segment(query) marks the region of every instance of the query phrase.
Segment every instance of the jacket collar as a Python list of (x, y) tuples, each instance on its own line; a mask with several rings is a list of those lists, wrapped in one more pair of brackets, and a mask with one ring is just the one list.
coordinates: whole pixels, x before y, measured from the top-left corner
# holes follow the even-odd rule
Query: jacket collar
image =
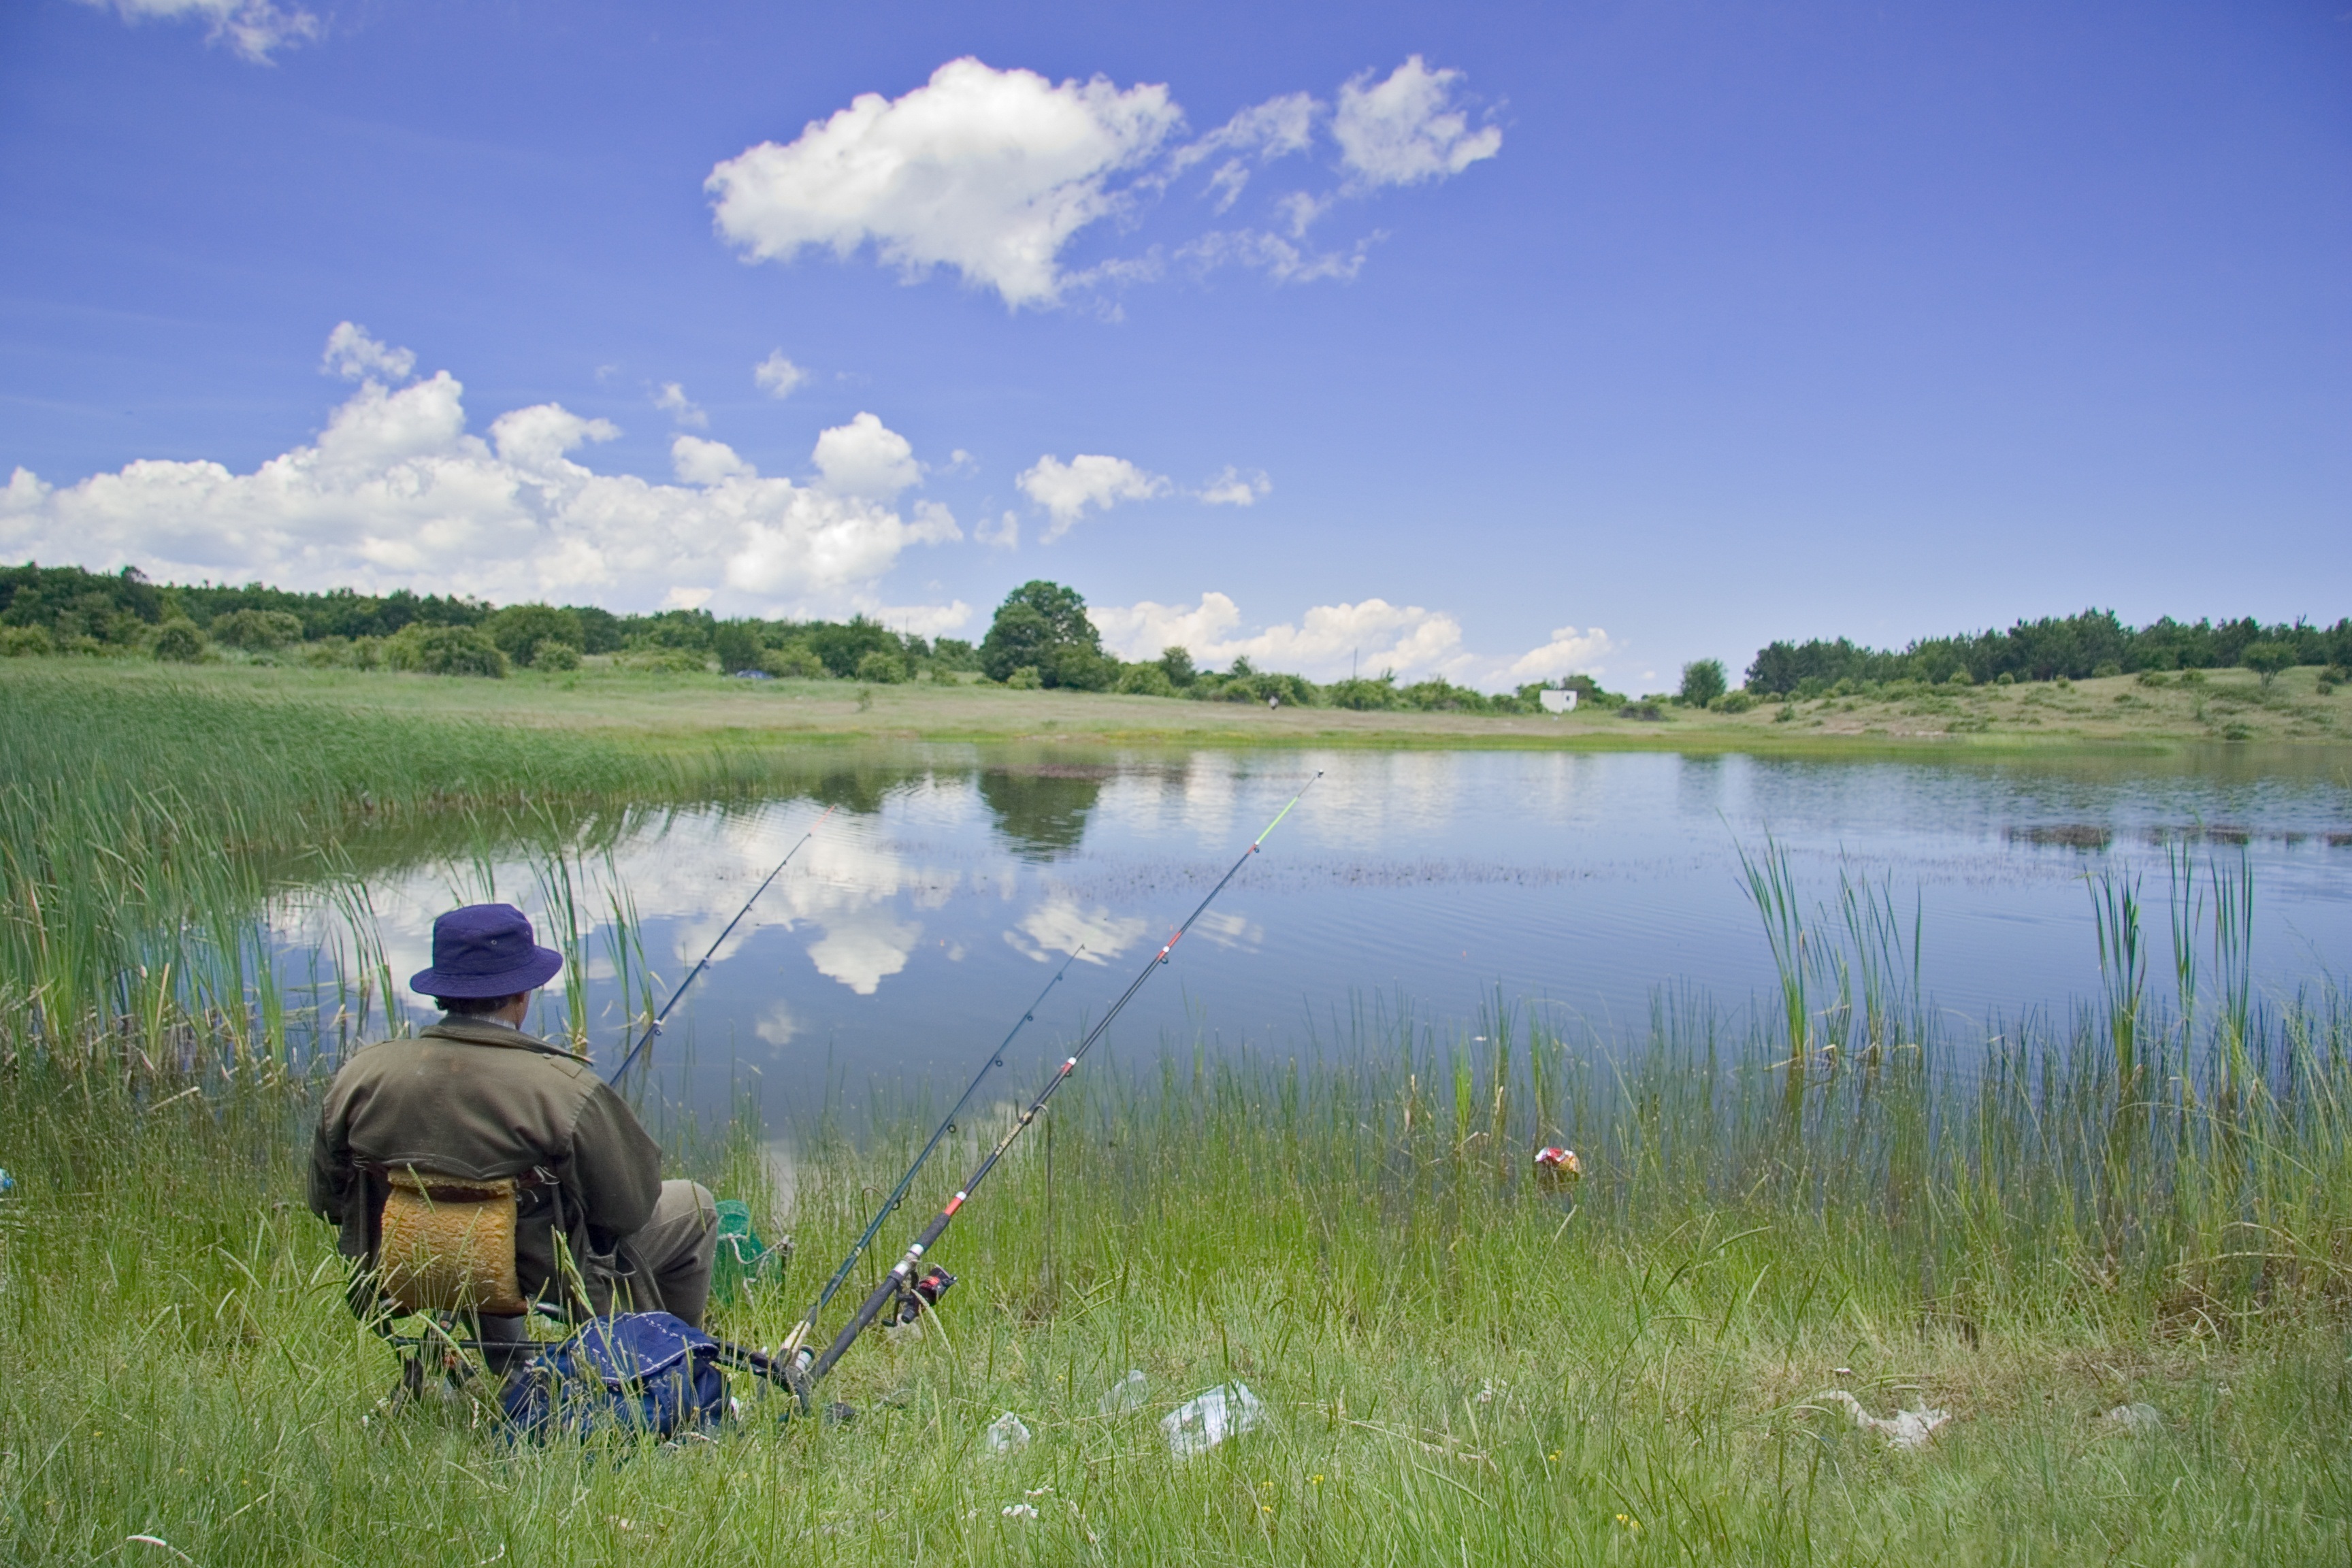
[(445, 1039), (473, 1045), (531, 1051), (577, 1060), (585, 1060), (566, 1048), (506, 1025), (488, 1018), (445, 1016), (442, 1019), (420, 1031), (420, 1037)]

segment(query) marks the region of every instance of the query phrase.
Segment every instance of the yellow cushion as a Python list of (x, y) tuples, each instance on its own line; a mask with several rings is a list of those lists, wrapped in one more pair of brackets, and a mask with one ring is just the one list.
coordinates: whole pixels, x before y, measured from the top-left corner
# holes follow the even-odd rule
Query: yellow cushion
[(474, 1312), (504, 1317), (527, 1311), (516, 1271), (517, 1197), (513, 1179), (479, 1182), (401, 1167), (388, 1173), (390, 1189), (383, 1213), (377, 1269), (385, 1292), (408, 1312)]

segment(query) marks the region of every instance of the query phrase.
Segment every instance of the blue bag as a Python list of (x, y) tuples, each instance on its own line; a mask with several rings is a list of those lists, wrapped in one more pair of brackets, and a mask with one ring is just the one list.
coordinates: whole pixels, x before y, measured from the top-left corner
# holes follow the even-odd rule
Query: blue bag
[(715, 1424), (728, 1406), (724, 1380), (717, 1364), (718, 1342), (669, 1313), (647, 1311), (595, 1319), (567, 1341), (543, 1351), (509, 1377), (499, 1400), (516, 1436), (539, 1438), (613, 1431), (666, 1436)]

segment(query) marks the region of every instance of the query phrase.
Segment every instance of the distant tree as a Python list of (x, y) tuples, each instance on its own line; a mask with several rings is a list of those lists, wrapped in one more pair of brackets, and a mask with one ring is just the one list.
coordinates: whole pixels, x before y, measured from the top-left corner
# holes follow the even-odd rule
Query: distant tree
[(1172, 645), (1163, 648), (1158, 662), (1171, 685), (1179, 689), (1193, 684), (1198, 673), (1193, 658), (1189, 648), (1181, 645)]
[[(1087, 615), (1084, 599), (1075, 590), (1046, 581), (1034, 579), (1012, 592), (999, 607), (980, 648), (981, 667), (991, 680), (1007, 681), (1021, 668), (1035, 668), (1043, 685), (1062, 685), (1055, 656), (1061, 650), (1071, 648), (1091, 658), (1068, 659), (1066, 668), (1080, 681), (1094, 679), (1102, 656), (1099, 633)], [(1102, 677), (1100, 685), (1084, 688), (1097, 690), (1109, 685), (1116, 672)]]
[(1725, 668), (1719, 659), (1706, 658), (1686, 663), (1681, 671), (1680, 699), (1686, 705), (1703, 709), (1725, 694), (1727, 688)]
[(764, 668), (764, 646), (756, 626), (740, 621), (729, 621), (719, 624), (712, 637), (712, 648), (723, 675)]
[(302, 638), (302, 622), (291, 613), (272, 610), (243, 609), (215, 617), (210, 634), (215, 641), (250, 651), (268, 651), (281, 648)]
[(530, 664), (533, 649), (542, 642), (562, 643), (577, 650), (583, 649), (587, 636), (578, 616), (570, 610), (535, 603), (509, 605), (489, 616), (482, 627), (499, 650), (518, 664)]
[(932, 660), (939, 668), (952, 671), (980, 670), (981, 665), (977, 648), (969, 640), (941, 637), (934, 640), (932, 646)]
[(882, 625), (861, 616), (846, 623), (814, 622), (798, 633), (800, 639), (817, 655), (829, 673), (843, 679), (856, 677), (862, 662), (869, 654), (881, 653), (903, 658), (902, 646), (898, 637)]
[(619, 651), (625, 646), (622, 619), (611, 612), (595, 606), (569, 606), (570, 613), (578, 617), (583, 633), (583, 653), (607, 654)]
[(2262, 641), (2245, 647), (2240, 656), (2240, 663), (2258, 674), (2262, 686), (2268, 688), (2278, 675), (2297, 663), (2295, 648), (2283, 641)]

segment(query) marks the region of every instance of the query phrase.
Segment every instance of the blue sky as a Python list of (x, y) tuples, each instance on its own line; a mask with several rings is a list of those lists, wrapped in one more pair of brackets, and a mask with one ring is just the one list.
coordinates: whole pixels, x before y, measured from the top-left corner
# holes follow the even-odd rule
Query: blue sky
[(21, 0), (0, 15), (0, 555), (190, 575), (752, 613), (876, 613), (913, 629), (977, 636), (1005, 591), (1034, 575), (1076, 585), (1127, 654), (1174, 641), (1328, 677), (1359, 661), (1490, 685), (1581, 668), (1644, 690), (1698, 656), (1740, 666), (1771, 637), (1845, 634), (1880, 642), (2106, 605), (2126, 616), (2352, 614), (2352, 11), (2328, 5), (962, 6)]

